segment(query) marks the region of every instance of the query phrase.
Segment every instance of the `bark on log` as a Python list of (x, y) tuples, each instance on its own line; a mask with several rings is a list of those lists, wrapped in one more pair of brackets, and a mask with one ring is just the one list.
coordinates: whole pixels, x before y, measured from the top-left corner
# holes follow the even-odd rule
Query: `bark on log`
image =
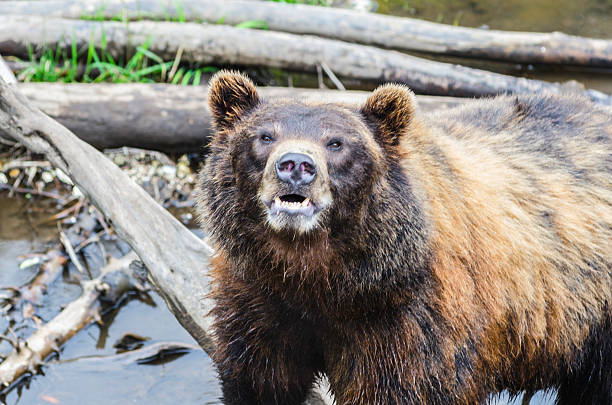
[(111, 284), (109, 277), (122, 271), (127, 278), (129, 264), (137, 258), (135, 254), (131, 253), (120, 259), (114, 259), (102, 270), (102, 274), (94, 280), (84, 281), (82, 284), (83, 290), (80, 297), (68, 305), (53, 319), (41, 327), (25, 341), (19, 342), (17, 347), (0, 363), (0, 383), (4, 388), (12, 384), (28, 371), (36, 370), (51, 353), (57, 350), (69, 339), (79, 331), (99, 317), (99, 305), (98, 298), (104, 294), (111, 294), (117, 298), (127, 291), (126, 284), (117, 280)]
[(271, 30), (302, 34), (310, 34), (353, 42), (403, 50), (503, 61), (514, 63), (534, 63), (612, 68), (612, 40), (584, 38), (560, 33), (512, 32), (459, 27), (413, 19), (373, 14), (366, 14), (350, 10), (266, 2), (203, 0), (193, 0), (180, 3), (180, 9), (174, 0), (144, 2), (137, 0), (92, 0), (84, 2), (76, 0), (59, 1), (12, 1), (0, 2), (0, 14), (44, 15), (68, 18), (79, 18), (83, 16), (100, 16), (107, 18), (121, 16), (128, 19), (153, 18), (158, 20), (183, 18), (187, 21), (205, 21), (217, 24), (221, 19), (226, 24), (235, 25), (248, 20), (264, 20)]
[[(104, 22), (21, 16), (0, 16), (0, 53), (26, 57), (28, 42), (40, 48), (43, 44), (69, 49), (74, 40), (79, 49), (86, 49), (91, 40), (98, 45), (105, 36), (108, 51), (118, 58), (132, 45), (139, 45), (151, 38), (150, 50), (165, 59), (173, 59), (180, 48), (183, 60), (223, 66), (228, 65), (264, 66), (304, 71), (315, 71), (318, 64), (324, 63), (339, 76), (383, 82), (392, 81), (405, 83), (418, 93), (469, 97), (493, 95), (504, 93), (564, 92), (560, 84), (514, 77), (456, 65), (431, 61), (397, 52), (324, 38), (268, 31), (251, 30), (219, 25), (185, 24), (143, 21), (126, 24), (118, 22)], [(593, 90), (588, 90), (584, 94), (597, 102), (612, 106), (612, 97)]]
[[(48, 83), (19, 83), (18, 88), (34, 105), (69, 129), (83, 140), (99, 149), (127, 146), (172, 153), (202, 152), (203, 148), (212, 132), (211, 119), (206, 100), (208, 87), (202, 86), (178, 86), (159, 84), (70, 84)], [(264, 98), (294, 98), (357, 105), (363, 104), (370, 93), (359, 91), (344, 91), (269, 87), (259, 89)], [(468, 99), (428, 96), (417, 96), (420, 111), (426, 112), (452, 107), (469, 101)]]
[[(210, 246), (199, 239), (153, 200), (143, 189), (139, 187), (123, 172), (102, 154), (86, 143), (80, 140), (67, 129), (31, 105), (26, 98), (0, 78), (0, 129), (33, 151), (45, 155), (52, 164), (66, 173), (113, 225), (118, 235), (128, 243), (146, 266), (150, 278), (179, 322), (195, 339), (202, 348), (210, 354), (214, 348), (209, 313), (213, 303), (206, 296), (209, 290), (209, 277), (207, 271), (213, 251)], [(317, 403), (332, 404), (328, 401), (322, 403), (325, 393), (314, 393)]]

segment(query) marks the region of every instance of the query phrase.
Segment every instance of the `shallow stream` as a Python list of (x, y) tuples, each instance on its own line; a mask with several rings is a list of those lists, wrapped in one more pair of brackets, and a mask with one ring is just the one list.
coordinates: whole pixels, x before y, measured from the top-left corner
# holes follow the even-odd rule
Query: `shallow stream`
[[(92, 324), (73, 337), (43, 368), (44, 375), (29, 377), (15, 388), (0, 396), (1, 401), (8, 404), (106, 405), (111, 404), (219, 404), (220, 389), (209, 357), (202, 350), (194, 351), (181, 355), (174, 355), (145, 364), (131, 361), (125, 362), (115, 355), (121, 351), (113, 346), (126, 334), (149, 338), (144, 345), (160, 342), (181, 342), (196, 345), (195, 341), (184, 330), (169, 311), (159, 295), (151, 291), (145, 299), (130, 295), (113, 308), (107, 309), (102, 317), (102, 325)], [(55, 212), (50, 200), (29, 201), (21, 197), (8, 198), (6, 192), (0, 192), (0, 286), (21, 286), (37, 275), (38, 266), (19, 269), (20, 257), (35, 252), (43, 252), (58, 240), (58, 232), (54, 222), (44, 224), (45, 220)], [(81, 287), (71, 282), (68, 273), (77, 271), (70, 265), (51, 285), (36, 309), (36, 314), (46, 321), (57, 315), (61, 308), (79, 296)], [(14, 331), (21, 336), (28, 336), (35, 330), (31, 321), (30, 326)], [(6, 318), (0, 318), (3, 334), (8, 334)], [(5, 354), (11, 349), (4, 342), (0, 347)], [(113, 246), (108, 244), (107, 249), (112, 253)]]

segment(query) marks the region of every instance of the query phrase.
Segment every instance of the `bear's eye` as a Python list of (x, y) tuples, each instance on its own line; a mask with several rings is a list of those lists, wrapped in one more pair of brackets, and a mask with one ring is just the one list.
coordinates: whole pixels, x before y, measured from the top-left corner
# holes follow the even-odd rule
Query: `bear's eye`
[(330, 142), (326, 145), (329, 150), (336, 151), (340, 150), (342, 146), (342, 142), (338, 140), (335, 140)]
[(268, 144), (272, 142), (273, 142), (274, 138), (273, 140), (272, 136), (267, 133), (264, 133), (260, 135), (260, 139), (264, 144)]

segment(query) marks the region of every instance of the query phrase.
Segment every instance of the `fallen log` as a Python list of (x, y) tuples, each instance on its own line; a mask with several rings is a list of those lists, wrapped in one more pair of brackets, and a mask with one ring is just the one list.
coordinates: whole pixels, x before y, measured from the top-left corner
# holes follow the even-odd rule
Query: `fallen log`
[[(56, 317), (36, 330), (33, 335), (24, 341), (20, 341), (10, 354), (0, 364), (0, 384), (4, 387), (8, 387), (27, 372), (36, 370), (51, 353), (58, 350), (69, 339), (79, 331), (99, 317), (99, 297), (103, 295), (111, 295), (116, 300), (129, 290), (130, 283), (123, 280), (129, 277), (129, 272), (128, 268), (131, 262), (137, 258), (135, 254), (131, 253), (122, 258), (111, 260), (98, 278), (82, 282), (83, 291), (80, 297), (66, 306)], [(124, 275), (123, 279), (117, 277), (118, 273)]]
[[(178, 86), (159, 84), (70, 84), (48, 83), (19, 83), (18, 88), (34, 105), (68, 128), (83, 140), (99, 149), (117, 148), (124, 146), (174, 153), (201, 152), (212, 130), (210, 114), (206, 100), (207, 86)], [(356, 105), (363, 104), (369, 93), (360, 91), (344, 91), (269, 87), (259, 89), (265, 98), (295, 98)], [(424, 112), (453, 107), (470, 101), (466, 99), (429, 96), (418, 96), (419, 109)]]
[[(182, 60), (220, 66), (235, 65), (264, 66), (303, 71), (315, 71), (317, 66), (323, 63), (339, 76), (381, 82), (393, 81), (407, 84), (418, 93), (467, 97), (495, 95), (505, 93), (564, 92), (560, 84), (514, 77), (456, 65), (431, 61), (397, 52), (312, 36), (304, 36), (278, 32), (254, 30), (217, 25), (140, 21), (127, 24), (109, 21), (104, 22), (21, 16), (0, 16), (0, 54), (26, 57), (29, 43), (38, 48), (44, 45), (69, 49), (74, 45), (83, 50), (92, 42), (96, 44), (106, 43), (106, 50), (117, 58), (125, 57), (125, 49), (150, 41), (149, 50), (164, 59), (173, 59), (181, 48)], [(593, 90), (585, 90), (585, 95), (602, 104), (612, 105), (612, 97)]]
[(612, 40), (585, 38), (560, 33), (510, 32), (453, 26), (413, 19), (357, 12), (351, 10), (267, 2), (203, 0), (193, 0), (186, 2), (164, 1), (144, 2), (137, 0), (97, 0), (84, 2), (76, 0), (58, 1), (10, 1), (0, 2), (0, 14), (44, 15), (65, 18), (100, 17), (108, 19), (119, 16), (126, 19), (183, 19), (187, 21), (204, 21), (234, 25), (251, 20), (265, 21), (269, 29), (298, 34), (310, 34), (335, 39), (408, 51), (414, 51), (463, 57), (504, 61), (514, 63), (531, 63), (612, 68)]
[[(79, 188), (113, 225), (118, 235), (129, 244), (145, 265), (150, 281), (158, 290), (172, 312), (180, 323), (209, 355), (215, 349), (211, 331), (211, 320), (209, 312), (213, 304), (207, 296), (209, 289), (209, 277), (207, 272), (214, 249), (199, 239), (170, 214), (161, 207), (141, 188), (101, 153), (79, 139), (67, 129), (37, 109), (16, 89), (9, 85), (0, 76), (0, 131), (4, 132), (34, 152), (44, 154), (51, 163), (68, 175)], [(312, 404), (331, 404), (324, 389), (313, 392)]]

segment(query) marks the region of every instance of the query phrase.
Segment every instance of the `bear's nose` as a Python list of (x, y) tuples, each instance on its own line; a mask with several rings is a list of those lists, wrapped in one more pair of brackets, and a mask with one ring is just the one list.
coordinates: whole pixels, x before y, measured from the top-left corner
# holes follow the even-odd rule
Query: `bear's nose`
[(286, 153), (278, 159), (275, 166), (277, 177), (282, 181), (296, 187), (308, 184), (312, 182), (316, 175), (316, 167), (313, 160), (308, 155), (299, 153)]

